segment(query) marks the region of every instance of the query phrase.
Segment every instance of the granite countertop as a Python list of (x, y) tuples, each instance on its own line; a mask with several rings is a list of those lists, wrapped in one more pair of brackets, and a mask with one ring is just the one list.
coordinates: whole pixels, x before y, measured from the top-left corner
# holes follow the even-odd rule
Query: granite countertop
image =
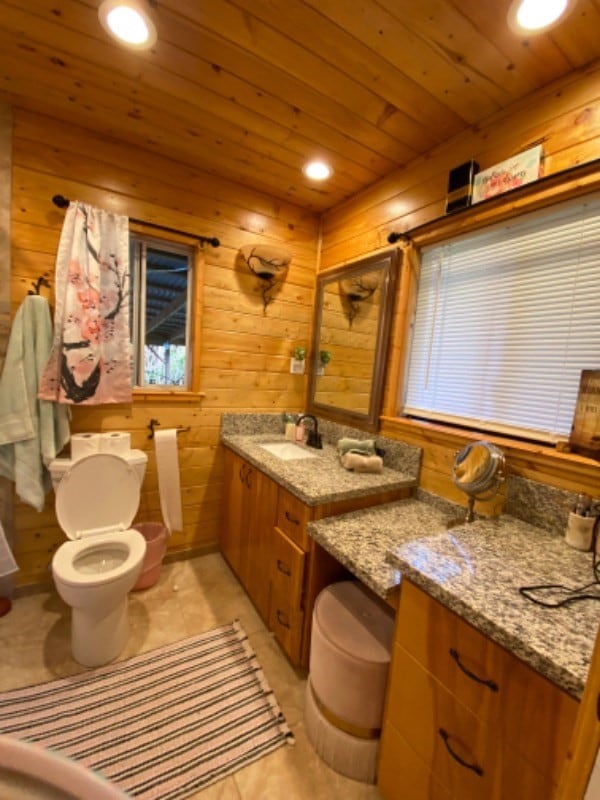
[[(308, 533), (363, 582), (385, 600), (403, 575), (576, 698), (581, 696), (589, 668), (598, 623), (600, 606), (593, 600), (579, 601), (560, 608), (541, 607), (522, 596), (518, 587), (551, 584), (579, 587), (593, 580), (591, 553), (583, 553), (568, 546), (563, 537), (508, 515), (446, 529), (447, 520), (455, 516), (455, 507), (438, 498), (439, 502), (410, 499), (309, 523)], [(538, 591), (536, 597), (547, 599), (548, 595)]]
[(266, 443), (287, 441), (281, 433), (261, 433), (255, 434), (221, 433), (221, 442), (255, 466), (292, 493), (309, 506), (338, 501), (417, 485), (418, 469), (409, 467), (405, 470), (392, 469), (385, 466), (381, 474), (357, 473), (351, 472), (341, 467), (336, 447), (327, 443), (319, 450), (298, 444), (316, 457), (285, 461), (270, 453), (259, 445)]

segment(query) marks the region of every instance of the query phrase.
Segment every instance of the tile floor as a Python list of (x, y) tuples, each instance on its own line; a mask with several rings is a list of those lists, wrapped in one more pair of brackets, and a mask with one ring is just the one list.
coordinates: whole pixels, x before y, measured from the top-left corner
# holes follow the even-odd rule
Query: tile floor
[[(314, 752), (305, 735), (303, 716), (305, 677), (292, 668), (221, 556), (213, 554), (163, 565), (160, 581), (151, 589), (130, 594), (131, 635), (122, 659), (204, 631), (238, 618), (244, 627), (289, 725), (295, 734), (296, 745), (284, 747), (198, 793), (191, 796), (189, 800), (294, 800), (379, 800), (380, 796), (375, 788), (343, 777), (324, 764)], [(0, 689), (4, 690), (46, 681), (82, 670), (70, 655), (69, 609), (53, 590), (15, 598), (11, 612), (0, 620)]]

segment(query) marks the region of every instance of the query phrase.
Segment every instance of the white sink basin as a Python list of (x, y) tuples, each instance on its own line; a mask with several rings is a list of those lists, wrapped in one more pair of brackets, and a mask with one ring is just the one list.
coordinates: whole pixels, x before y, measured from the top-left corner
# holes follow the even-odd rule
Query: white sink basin
[(275, 456), (285, 461), (317, 457), (315, 454), (292, 442), (286, 441), (284, 442), (279, 442), (260, 444), (259, 446)]

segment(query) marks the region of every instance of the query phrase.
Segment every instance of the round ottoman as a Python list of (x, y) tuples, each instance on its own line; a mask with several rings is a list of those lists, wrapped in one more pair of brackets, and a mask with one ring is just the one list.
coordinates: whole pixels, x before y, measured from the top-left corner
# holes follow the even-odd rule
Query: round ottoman
[(375, 781), (376, 758), (392, 644), (394, 612), (360, 583), (346, 581), (328, 586), (317, 597), (313, 613), (311, 646), (305, 714), (308, 737), (318, 754), (335, 770), (349, 777), (371, 783)]

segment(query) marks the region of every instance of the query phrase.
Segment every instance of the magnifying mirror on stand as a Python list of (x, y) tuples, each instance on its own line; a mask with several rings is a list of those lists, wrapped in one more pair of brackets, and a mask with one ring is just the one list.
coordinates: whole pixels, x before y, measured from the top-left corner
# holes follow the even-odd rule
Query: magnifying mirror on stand
[(452, 476), (454, 484), (468, 495), (468, 504), (466, 517), (461, 520), (454, 520), (449, 527), (459, 524), (472, 522), (474, 518), (474, 504), (476, 500), (488, 500), (495, 496), (505, 476), (505, 457), (501, 450), (494, 445), (486, 441), (479, 441), (468, 445), (456, 454), (452, 470)]

